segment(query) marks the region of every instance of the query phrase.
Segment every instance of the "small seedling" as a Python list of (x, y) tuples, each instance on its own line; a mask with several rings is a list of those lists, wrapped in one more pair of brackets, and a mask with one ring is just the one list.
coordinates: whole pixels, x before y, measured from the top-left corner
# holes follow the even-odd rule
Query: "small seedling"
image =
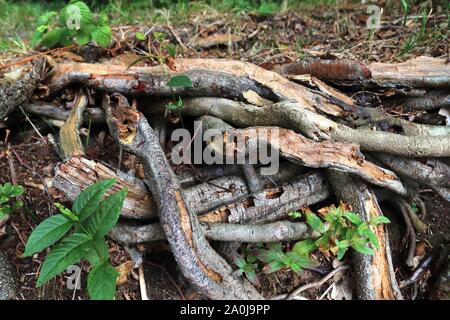
[(258, 266), (256, 262), (256, 256), (247, 256), (247, 258), (242, 257), (242, 256), (237, 254), (233, 258), (233, 260), (236, 265), (239, 269), (237, 270), (237, 274), (240, 275), (245, 275), (246, 278), (253, 284), (257, 286), (261, 285), (260, 284), (258, 279), (256, 273)]
[(0, 185), (0, 220), (16, 210), (22, 207), (23, 205), (22, 201), (14, 199), (23, 194), (24, 190), (22, 186), (13, 185), (10, 183), (5, 183), (4, 185)]
[[(90, 299), (101, 300), (110, 300), (114, 298), (118, 273), (109, 262), (109, 253), (105, 237), (112, 227), (117, 223), (122, 206), (127, 193), (126, 189), (120, 190), (102, 200), (105, 193), (115, 183), (115, 179), (109, 179), (95, 183), (81, 192), (73, 204), (72, 209), (65, 208), (62, 204), (54, 203), (61, 213), (51, 216), (38, 225), (31, 234), (28, 239), (23, 257), (29, 257), (44, 250), (48, 247), (53, 246), (41, 268), (37, 282), (38, 288), (65, 270), (82, 259), (87, 261), (93, 266), (88, 276), (87, 287)], [(62, 239), (69, 231), (73, 231), (63, 239)]]

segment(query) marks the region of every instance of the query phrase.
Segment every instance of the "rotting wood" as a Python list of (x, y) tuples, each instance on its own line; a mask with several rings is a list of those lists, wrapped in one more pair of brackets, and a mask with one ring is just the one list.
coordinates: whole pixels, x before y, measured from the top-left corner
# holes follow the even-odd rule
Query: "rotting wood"
[(88, 103), (88, 99), (87, 95), (81, 89), (77, 94), (73, 103), (72, 109), (67, 119), (64, 124), (60, 129), (59, 134), (59, 140), (62, 153), (65, 159), (69, 158), (73, 156), (77, 156), (84, 155), (84, 149), (79, 133), (79, 129), (83, 121), (83, 114), (86, 108)]
[[(56, 167), (53, 182), (53, 186), (64, 193), (69, 200), (74, 201), (81, 191), (94, 183), (104, 179), (115, 178), (117, 181), (113, 190), (125, 187), (129, 190), (120, 215), (124, 218), (148, 220), (157, 218), (157, 210), (152, 197), (148, 192), (144, 181), (138, 178), (113, 168), (101, 162), (87, 159), (83, 157), (72, 157), (61, 163)], [(220, 206), (234, 202), (241, 198), (250, 195), (244, 178), (238, 175), (237, 171), (225, 172), (235, 174), (220, 177), (199, 184), (187, 186), (183, 188), (184, 197), (195, 214), (202, 214)], [(261, 176), (262, 184), (273, 188), (274, 183), (281, 184), (299, 175), (305, 169), (289, 162), (281, 164), (280, 169), (274, 176)], [(183, 179), (187, 179), (185, 174)]]
[(260, 191), (231, 204), (222, 206), (203, 215), (199, 216), (200, 221), (210, 222), (249, 223), (267, 223), (287, 216), (289, 212), (303, 208), (327, 199), (330, 195), (330, 191), (323, 175), (319, 172), (315, 172), (299, 176), (294, 180), (278, 187)]
[(318, 59), (295, 62), (279, 68), (280, 73), (286, 75), (292, 75), (309, 74), (323, 80), (328, 80), (332, 82), (355, 85), (356, 84), (372, 87), (376, 86), (390, 88), (435, 88), (450, 87), (450, 65), (445, 58), (433, 58), (424, 56), (420, 56), (400, 63), (380, 63), (376, 62), (369, 64), (365, 64), (361, 62), (350, 61)]
[(14, 67), (9, 71), (5, 73), (0, 73), (0, 121), (4, 120), (8, 115), (11, 112), (19, 105), (32, 97), (34, 91), (38, 86), (44, 71), (45, 61), (44, 59), (37, 59), (26, 65), (18, 66)]
[[(403, 299), (397, 284), (393, 268), (387, 230), (384, 225), (379, 225), (375, 227), (371, 227), (375, 234), (380, 245), (380, 249), (374, 248), (374, 256), (354, 252), (353, 257), (353, 275), (356, 281), (356, 294), (359, 299), (370, 300), (384, 300)], [(355, 212), (359, 214), (364, 221), (368, 221), (374, 217), (383, 215), (373, 191), (357, 178), (336, 170), (328, 169), (328, 175), (333, 189), (338, 199), (350, 204)]]

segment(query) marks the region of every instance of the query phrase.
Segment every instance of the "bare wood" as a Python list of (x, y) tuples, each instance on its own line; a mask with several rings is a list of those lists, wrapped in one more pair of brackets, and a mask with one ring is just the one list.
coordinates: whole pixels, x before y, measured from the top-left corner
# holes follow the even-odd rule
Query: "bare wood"
[[(377, 237), (380, 247), (379, 249), (374, 248), (375, 253), (374, 256), (354, 252), (353, 260), (354, 268), (354, 276), (356, 280), (356, 288), (358, 299), (383, 300), (402, 299), (395, 277), (392, 264), (387, 231), (385, 225), (380, 225), (376, 227), (371, 227)], [(383, 215), (373, 191), (357, 178), (353, 178), (348, 174), (334, 170), (328, 170), (328, 175), (334, 191), (338, 199), (350, 204), (355, 212), (359, 214), (364, 221), (368, 221), (375, 217)]]
[(54, 187), (62, 191), (73, 202), (80, 192), (97, 181), (112, 178), (116, 178), (117, 182), (114, 185), (107, 193), (109, 195), (116, 191), (125, 187), (129, 190), (125, 199), (121, 214), (124, 217), (134, 219), (150, 219), (158, 217), (155, 203), (142, 180), (128, 175), (115, 169), (111, 168), (100, 162), (87, 159), (83, 157), (72, 157), (61, 163), (56, 167), (53, 183)]
[(288, 213), (324, 200), (330, 196), (330, 191), (326, 181), (320, 172), (315, 172), (300, 176), (294, 180), (278, 187), (261, 191), (250, 196), (243, 198), (236, 202), (222, 206), (203, 215), (199, 216), (200, 221), (207, 222), (251, 223), (267, 223), (287, 216)]
[(87, 95), (80, 90), (77, 95), (73, 103), (73, 106), (68, 118), (60, 129), (59, 134), (61, 150), (65, 159), (69, 158), (73, 156), (77, 156), (84, 155), (84, 150), (79, 133), (79, 129), (83, 121), (83, 114), (85, 110), (88, 103), (88, 99)]

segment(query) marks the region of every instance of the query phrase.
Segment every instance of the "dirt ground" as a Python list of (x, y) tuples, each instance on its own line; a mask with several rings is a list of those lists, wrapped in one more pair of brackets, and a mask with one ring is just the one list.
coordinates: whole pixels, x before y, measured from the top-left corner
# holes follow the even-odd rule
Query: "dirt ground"
[[(279, 64), (310, 56), (334, 56), (340, 58), (388, 62), (404, 60), (409, 57), (421, 55), (438, 56), (449, 56), (449, 42), (439, 40), (439, 31), (408, 52), (400, 54), (402, 45), (419, 27), (414, 21), (408, 25), (408, 32), (401, 28), (402, 18), (397, 14), (383, 16), (387, 22), (372, 37), (366, 27), (366, 6), (353, 5), (336, 8), (316, 8), (306, 12), (287, 12), (264, 17), (250, 15), (235, 19), (219, 16), (194, 15), (188, 24), (176, 28), (174, 32), (185, 45), (193, 39), (213, 40), (214, 35), (223, 34), (236, 36), (230, 44), (229, 37), (203, 48), (199, 45), (185, 52), (184, 57), (219, 57), (246, 60), (268, 69)], [(14, 214), (4, 230), (0, 229), (0, 250), (5, 250), (9, 258), (16, 268), (20, 277), (20, 290), (17, 299), (88, 299), (84, 290), (70, 290), (66, 288), (64, 275), (59, 276), (41, 288), (35, 289), (35, 282), (45, 254), (41, 253), (31, 258), (21, 258), (26, 240), (33, 229), (40, 221), (54, 213), (53, 201), (70, 206), (64, 195), (51, 186), (54, 167), (61, 161), (47, 137), (42, 138), (26, 121), (11, 125), (8, 140), (10, 147), (5, 144), (6, 130), (0, 129), (0, 183), (10, 182), (13, 176), (27, 189), (23, 197), (25, 205), (21, 212)], [(153, 299), (201, 299), (179, 274), (167, 244), (159, 243), (141, 249), (146, 251), (144, 266), (149, 297)], [(425, 251), (430, 252), (432, 247), (450, 242), (450, 207), (433, 193), (425, 190), (422, 194), (427, 210), (425, 221), (430, 227), (429, 233), (417, 237), (425, 243)], [(298, 275), (292, 271), (281, 271), (268, 275), (260, 274), (261, 291), (267, 298), (288, 292), (304, 284), (319, 280), (322, 276), (319, 271), (307, 270)], [(108, 136), (102, 140), (107, 127), (100, 127), (93, 131), (87, 153), (89, 158), (103, 160), (114, 166), (118, 165), (118, 149)], [(126, 283), (118, 287), (117, 299), (140, 299), (137, 269), (128, 274)], [(125, 248), (109, 240), (112, 265), (117, 266), (133, 259)], [(143, 49), (142, 45), (132, 41), (123, 41), (109, 53), (117, 56), (126, 50), (140, 54)], [(401, 219), (395, 219), (396, 212), (389, 212), (393, 217), (393, 223), (401, 227), (392, 230), (391, 247), (399, 248), (403, 232)], [(116, 39), (121, 39), (140, 30), (148, 30), (149, 26), (124, 26), (115, 28)], [(308, 298), (319, 298), (329, 286), (328, 282), (304, 294)], [(330, 269), (332, 261), (317, 252), (319, 267), (326, 271)], [(399, 263), (395, 274), (400, 278), (407, 276), (402, 269), (400, 251), (396, 248), (394, 260)], [(86, 279), (81, 278), (81, 288), (85, 288)], [(122, 165), (127, 169), (126, 154)], [(32, 119), (33, 123), (41, 123), (41, 119)], [(439, 25), (440, 14), (434, 17)]]

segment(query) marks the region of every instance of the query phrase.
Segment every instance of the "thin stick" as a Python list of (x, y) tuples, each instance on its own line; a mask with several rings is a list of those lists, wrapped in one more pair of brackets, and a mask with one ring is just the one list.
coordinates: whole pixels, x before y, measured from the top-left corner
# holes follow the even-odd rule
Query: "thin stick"
[(322, 286), (325, 283), (338, 273), (346, 270), (350, 268), (348, 265), (342, 265), (332, 271), (320, 280), (315, 282), (309, 283), (298, 288), (296, 290), (289, 294), (285, 294), (277, 296), (271, 299), (293, 299), (297, 296), (302, 292), (309, 289)]
[(145, 279), (143, 265), (142, 263), (139, 267), (139, 283), (141, 296), (141, 300), (150, 300), (148, 296), (147, 291)]

